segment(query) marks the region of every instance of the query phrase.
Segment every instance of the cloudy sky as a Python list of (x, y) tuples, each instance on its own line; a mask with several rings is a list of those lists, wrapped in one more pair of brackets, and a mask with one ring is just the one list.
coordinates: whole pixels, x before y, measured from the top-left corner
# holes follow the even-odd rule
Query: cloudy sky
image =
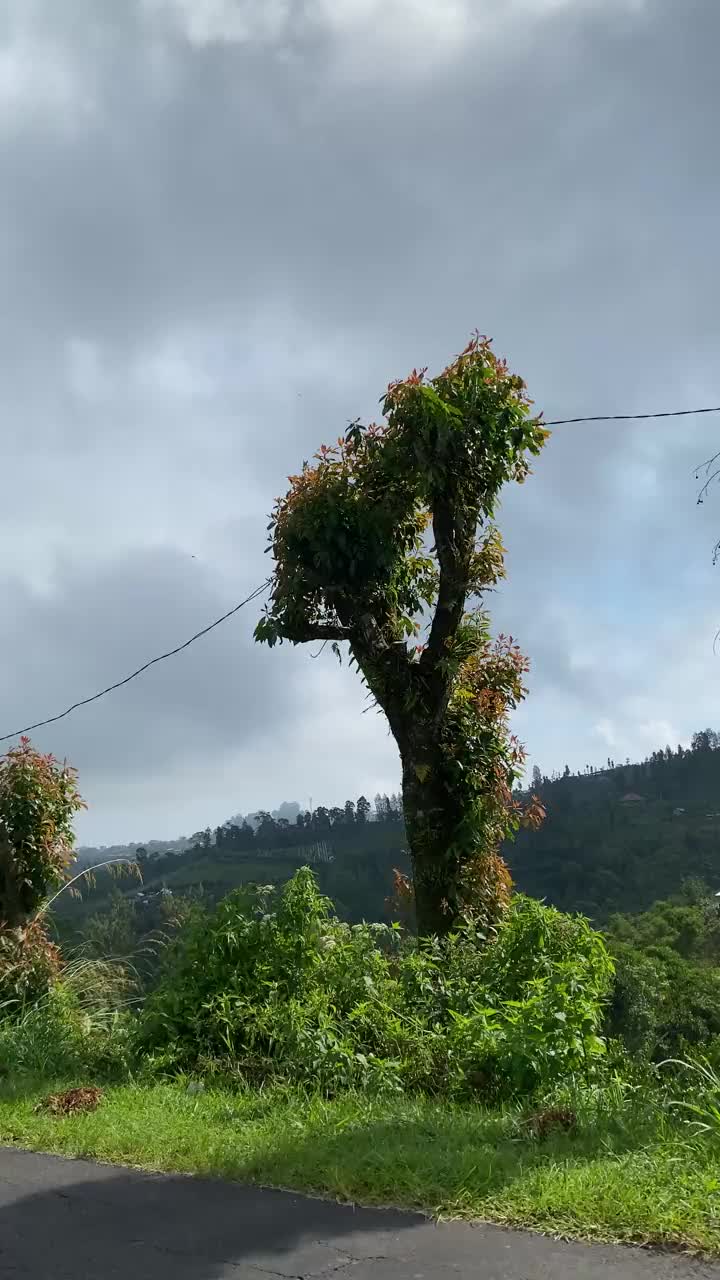
[[(210, 0), (0, 0), (0, 380), (2, 391), (0, 474), (0, 734), (57, 712), (181, 641), (234, 604), (267, 574), (265, 516), (292, 470), (354, 417), (372, 417), (386, 382), (419, 364), (439, 369), (479, 327), (522, 375), (547, 419), (720, 403), (717, 114), (718, 0)], [(509, 548), (509, 582), (493, 603), (498, 627), (514, 634), (533, 660), (530, 695), (515, 724), (542, 770), (636, 756), (720, 721), (714, 635), (720, 624), (720, 574), (710, 557), (720, 526), (720, 491), (698, 508), (693, 468), (720, 447), (720, 417), (558, 427), (527, 485), (507, 494), (500, 518)], [(253, 645), (254, 605), (187, 651), (33, 739), (77, 764), (89, 809), (77, 826), (84, 844), (173, 836), (285, 798), (331, 804), (398, 785), (396, 749), (352, 674), (305, 650), (268, 651)]]

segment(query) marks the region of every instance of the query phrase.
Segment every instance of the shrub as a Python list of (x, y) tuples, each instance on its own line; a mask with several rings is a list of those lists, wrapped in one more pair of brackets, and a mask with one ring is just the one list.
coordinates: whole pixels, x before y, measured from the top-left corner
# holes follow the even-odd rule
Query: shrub
[[(53, 948), (51, 973), (43, 967), (46, 955), (44, 930), (38, 928), (40, 977), (36, 988), (30, 990), (25, 984), (0, 1009), (0, 1075), (38, 1075), (64, 1081), (73, 1076), (104, 1076), (121, 1077), (128, 1074), (131, 1065), (135, 1016), (136, 982), (131, 970), (116, 961), (91, 959), (79, 954), (63, 963), (57, 949)], [(24, 943), (23, 964), (18, 968), (23, 984), (27, 974), (27, 947)]]
[(658, 1048), (661, 1007), (667, 997), (667, 980), (661, 966), (652, 958), (623, 943), (614, 943), (615, 972), (611, 995), (606, 1014), (605, 1030), (609, 1037), (620, 1040), (630, 1053), (650, 1060)]
[(615, 977), (604, 1030), (609, 1036), (620, 1039), (630, 1052), (655, 1061), (666, 1058), (682, 1057), (689, 1048), (707, 1045), (720, 1034), (720, 971), (703, 964), (692, 963), (666, 947), (651, 947), (642, 952), (627, 944), (616, 942), (612, 946), (615, 959)]
[(475, 1081), (483, 1091), (497, 1096), (505, 1093), (526, 1094), (578, 1072), (587, 1079), (606, 1052), (601, 1034), (602, 1010), (612, 979), (612, 965), (602, 940), (582, 917), (571, 917), (530, 898), (517, 895), (493, 942), (469, 922), (445, 943), (427, 949), (419, 968), (424, 969), (431, 957), (448, 1022), (448, 1046), (457, 1086)]
[(61, 882), (73, 859), (72, 816), (85, 806), (78, 792), (75, 771), (50, 755), (43, 755), (33, 749), (27, 737), (22, 737), (19, 746), (11, 748), (0, 760), (0, 923), (7, 928), (19, 927), (37, 913), (48, 890)]
[(97, 1014), (85, 1007), (72, 985), (60, 982), (52, 986), (42, 999), (27, 1007), (15, 1016), (0, 1016), (0, 1075), (16, 1077), (24, 1075), (39, 1076), (48, 1080), (85, 1082), (89, 1077), (123, 1078), (130, 1069), (132, 1049), (132, 1019), (123, 1009), (101, 1009)]
[(337, 920), (308, 868), (303, 869), (281, 890), (246, 887), (231, 894), (214, 913), (178, 939), (168, 954), (165, 972), (142, 1017), (139, 1044), (159, 1069), (194, 1070), (211, 1064), (255, 1077), (277, 1076), (318, 1086), (328, 1092), (347, 1087), (462, 1093), (473, 1091), (497, 1097), (528, 1092), (575, 1071), (590, 1074), (605, 1048), (598, 1031), (613, 969), (602, 941), (581, 918), (571, 918), (526, 898), (516, 897), (493, 942), (470, 920), (447, 939), (422, 941), (405, 938), (397, 927), (345, 924)]
[(303, 869), (280, 891), (271, 887), (243, 887), (230, 894), (212, 915), (196, 921), (167, 951), (164, 976), (145, 1007), (140, 1046), (160, 1055), (158, 1061), (172, 1066), (193, 1067), (199, 1059), (232, 1061), (251, 1074), (263, 1074), (293, 1065), (292, 1076), (327, 1085), (362, 1083), (362, 1060), (356, 1060), (351, 1030), (352, 1016), (361, 1023), (363, 998), (367, 1002), (374, 975), (381, 986), (388, 978), (385, 958), (376, 939), (392, 939), (396, 933), (385, 926), (346, 926), (334, 918), (309, 869)]
[(49, 939), (41, 923), (35, 921), (23, 927), (13, 928), (0, 928), (0, 1015), (23, 1008), (45, 994), (60, 969), (60, 954), (57, 948)]
[(57, 972), (60, 954), (46, 935), (39, 913), (45, 894), (63, 879), (73, 858), (72, 816), (84, 806), (77, 789), (75, 771), (48, 755), (38, 753), (23, 736), (19, 744), (0, 757), (0, 1011), (36, 998), (45, 991)]
[(720, 970), (691, 963), (680, 958), (671, 952), (664, 964), (668, 982), (666, 998), (661, 1008), (660, 1039), (659, 1049), (664, 1053), (684, 1053), (688, 1046), (704, 1046), (720, 1033)]

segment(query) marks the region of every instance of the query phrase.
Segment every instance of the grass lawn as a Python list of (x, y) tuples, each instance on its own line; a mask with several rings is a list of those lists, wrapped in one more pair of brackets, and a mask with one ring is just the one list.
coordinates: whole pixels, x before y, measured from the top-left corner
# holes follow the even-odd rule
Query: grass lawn
[(97, 1113), (58, 1118), (34, 1110), (36, 1103), (57, 1085), (5, 1081), (0, 1087), (0, 1142), (149, 1169), (212, 1175), (323, 1194), (350, 1201), (422, 1208), (437, 1215), (475, 1217), (535, 1228), (558, 1235), (681, 1246), (720, 1254), (720, 1142), (690, 1140), (683, 1130), (672, 1128), (662, 1114), (627, 1115), (584, 1124), (573, 1134), (556, 1134), (540, 1142), (524, 1136), (513, 1113), (406, 1098), (374, 1100), (355, 1095), (328, 1101), (285, 1089), (239, 1092), (217, 1089), (193, 1095), (180, 1085), (126, 1085), (108, 1089)]

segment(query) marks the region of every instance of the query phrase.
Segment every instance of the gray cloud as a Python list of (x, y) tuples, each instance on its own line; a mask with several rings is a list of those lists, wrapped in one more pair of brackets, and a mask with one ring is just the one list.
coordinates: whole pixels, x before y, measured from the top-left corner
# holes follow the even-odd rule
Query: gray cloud
[[(234, 0), (134, 0), (110, 7), (83, 0), (14, 0), (3, 7), (0, 65), (0, 259), (8, 304), (0, 321), (0, 373), (4, 411), (0, 532), (6, 607), (0, 625), (3, 718), (11, 728), (104, 683), (215, 615), (264, 575), (265, 513), (303, 458), (357, 414), (374, 415), (384, 385), (414, 365), (444, 363), (476, 325), (492, 334), (549, 418), (719, 401), (716, 119), (719, 12), (712, 0), (511, 0), (307, 0), (255, 4)], [(558, 427), (531, 481), (502, 503), (511, 577), (491, 607), (534, 658), (530, 700), (517, 720), (535, 759), (552, 766), (651, 748), (667, 727), (685, 737), (707, 717), (717, 590), (709, 555), (716, 536), (713, 505), (695, 509), (692, 467), (715, 449), (716, 420)], [(53, 729), (46, 742), (80, 764), (93, 798), (91, 838), (161, 835), (304, 791), (331, 800), (396, 781), (395, 751), (349, 676), (304, 653), (257, 651), (244, 614), (179, 659)]]
[[(3, 594), (8, 607), (0, 627), (3, 651), (14, 655), (12, 663), (4, 664), (2, 679), (3, 718), (9, 730), (25, 718), (41, 719), (125, 676), (158, 653), (174, 648), (235, 604), (200, 563), (170, 548), (148, 547), (112, 561), (78, 567), (67, 563), (58, 567), (50, 590), (33, 591), (17, 581), (5, 580)], [(202, 758), (209, 751), (222, 752), (251, 740), (260, 744), (285, 715), (292, 721), (302, 710), (302, 695), (295, 679), (299, 655), (284, 666), (289, 675), (285, 688), (278, 681), (278, 667), (267, 650), (253, 644), (251, 632), (261, 606), (256, 602), (202, 640), (117, 692), (39, 734), (53, 752), (67, 754), (84, 773), (136, 775), (170, 766), (179, 758)], [(245, 581), (235, 589), (241, 599), (255, 584)]]

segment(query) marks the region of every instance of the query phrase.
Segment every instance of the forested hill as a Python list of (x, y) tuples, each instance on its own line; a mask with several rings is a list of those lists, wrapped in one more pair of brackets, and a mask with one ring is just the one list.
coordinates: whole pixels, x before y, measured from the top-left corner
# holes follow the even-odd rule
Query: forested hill
[[(695, 877), (720, 890), (720, 736), (710, 729), (694, 735), (692, 749), (660, 750), (640, 764), (607, 762), (607, 768), (546, 778), (535, 769), (532, 788), (541, 798), (548, 814), (539, 831), (524, 831), (504, 851), (518, 888), (567, 910), (580, 910), (600, 924), (615, 912), (636, 912), (676, 893), (685, 880)], [(395, 868), (408, 869), (402, 813), (398, 797), (377, 797), (373, 807), (364, 797), (331, 810), (322, 806), (293, 818), (258, 812), (249, 822), (239, 818), (163, 848), (158, 843), (127, 849), (142, 865), (145, 890), (158, 892), (161, 886), (176, 892), (196, 885), (216, 899), (242, 880), (286, 880), (301, 863), (315, 863), (324, 889), (348, 919), (383, 919)], [(97, 893), (90, 894), (86, 910), (109, 890), (100, 876)], [(140, 891), (133, 881), (124, 890), (137, 896)], [(82, 909), (68, 902), (62, 906), (72, 914)]]
[(676, 893), (683, 881), (695, 876), (720, 889), (720, 736), (710, 729), (694, 734), (691, 750), (665, 748), (642, 763), (619, 765), (610, 760), (604, 770), (587, 769), (584, 773), (543, 779), (536, 769), (532, 785), (546, 807), (547, 818), (538, 832), (521, 832), (506, 854), (519, 887), (535, 896), (545, 897), (563, 909), (579, 910), (602, 922), (613, 912), (632, 912), (645, 909), (653, 902)]

